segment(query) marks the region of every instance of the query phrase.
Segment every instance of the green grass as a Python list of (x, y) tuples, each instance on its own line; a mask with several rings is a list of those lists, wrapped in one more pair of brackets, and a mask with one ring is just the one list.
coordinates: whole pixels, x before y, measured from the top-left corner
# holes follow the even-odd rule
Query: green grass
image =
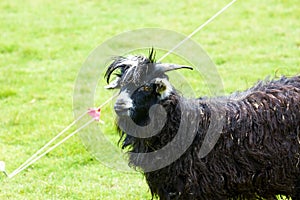
[[(1, 0), (0, 5), (0, 111), (0, 159), (7, 163), (7, 171), (11, 172), (73, 120), (72, 100), (75, 81), (82, 64), (93, 49), (106, 40), (119, 33), (139, 28), (152, 27), (168, 29), (188, 34), (229, 2), (228, 0), (198, 1), (149, 1), (141, 0), (119, 1), (97, 0), (83, 1), (65, 1), (35, 0), (15, 1)], [(193, 37), (206, 51), (216, 64), (227, 93), (245, 89), (257, 81), (268, 76), (292, 75), (300, 73), (300, 9), (298, 0), (273, 0), (265, 1), (253, 0), (245, 1), (241, 0)], [(79, 137), (75, 136), (14, 178), (9, 180), (0, 173), (0, 199), (150, 199), (150, 194), (144, 179), (139, 173), (125, 173), (103, 166), (85, 149)], [(116, 147), (117, 138), (113, 130), (113, 112), (107, 108), (105, 124), (101, 129)], [(205, 95), (205, 87), (192, 80), (192, 86), (198, 95)], [(106, 93), (100, 98), (103, 102), (112, 93)], [(185, 76), (193, 80), (193, 74), (185, 72)], [(166, 61), (172, 61), (171, 57)]]

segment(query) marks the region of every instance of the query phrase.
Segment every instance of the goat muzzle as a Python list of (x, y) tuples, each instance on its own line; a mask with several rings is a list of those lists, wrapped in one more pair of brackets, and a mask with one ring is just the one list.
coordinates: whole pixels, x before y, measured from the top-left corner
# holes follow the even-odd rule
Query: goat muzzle
[(129, 98), (129, 95), (125, 92), (121, 92), (114, 106), (114, 109), (115, 111), (118, 116), (130, 116), (130, 112), (133, 106), (133, 104), (131, 98)]

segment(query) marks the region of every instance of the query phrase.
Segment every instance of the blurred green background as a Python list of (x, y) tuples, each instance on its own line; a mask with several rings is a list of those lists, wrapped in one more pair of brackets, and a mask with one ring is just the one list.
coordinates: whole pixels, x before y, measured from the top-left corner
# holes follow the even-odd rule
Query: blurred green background
[[(6, 162), (8, 172), (12, 171), (71, 122), (74, 120), (72, 107), (73, 89), (78, 72), (91, 51), (106, 40), (122, 32), (140, 28), (154, 27), (173, 30), (187, 35), (231, 1), (226, 0), (200, 1), (196, 0), (178, 1), (165, 0), (157, 1), (136, 0), (102, 1), (33, 0), (15, 1), (1, 0), (0, 6), (0, 159)], [(200, 44), (214, 62), (222, 79), (226, 93), (243, 90), (251, 86), (257, 81), (269, 76), (274, 78), (284, 75), (291, 76), (300, 73), (300, 11), (299, 0), (272, 0), (264, 1), (254, 0), (244, 1), (240, 0), (196, 35), (192, 39)], [(79, 137), (75, 136), (12, 179), (7, 179), (0, 173), (0, 199), (150, 199), (151, 196), (144, 179), (140, 173), (125, 173), (103, 166), (85, 149)], [(105, 124), (101, 129), (112, 139), (112, 143), (117, 147), (117, 136), (113, 128), (113, 113), (110, 106), (106, 112)], [(198, 96), (206, 95), (202, 85), (194, 81), (192, 85)], [(106, 99), (108, 95), (99, 97), (99, 104)], [(185, 73), (186, 78), (192, 75)], [(171, 56), (168, 61), (172, 61)]]

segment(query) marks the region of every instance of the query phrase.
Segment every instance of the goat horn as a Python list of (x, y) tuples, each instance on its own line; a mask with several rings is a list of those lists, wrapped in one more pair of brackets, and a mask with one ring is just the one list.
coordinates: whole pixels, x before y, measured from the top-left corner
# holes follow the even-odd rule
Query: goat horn
[(157, 64), (155, 66), (156, 71), (162, 72), (166, 72), (179, 69), (188, 69), (193, 70), (193, 68), (189, 66), (183, 66), (174, 64), (164, 63), (163, 64), (161, 63)]
[(120, 82), (121, 78), (119, 77), (117, 77), (117, 78), (113, 80), (110, 84), (104, 87), (106, 89), (113, 89), (120, 88)]

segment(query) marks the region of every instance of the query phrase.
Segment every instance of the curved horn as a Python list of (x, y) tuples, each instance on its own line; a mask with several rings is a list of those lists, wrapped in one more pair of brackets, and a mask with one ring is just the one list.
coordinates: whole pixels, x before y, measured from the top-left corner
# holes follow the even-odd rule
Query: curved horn
[(193, 68), (189, 66), (183, 66), (174, 64), (166, 63), (159, 63), (155, 65), (155, 71), (162, 72), (166, 72), (179, 69), (188, 69), (193, 70)]
[(120, 77), (116, 77), (114, 81), (113, 79), (113, 81), (109, 83), (110, 84), (104, 87), (106, 89), (115, 89), (120, 88), (121, 77), (120, 79)]

